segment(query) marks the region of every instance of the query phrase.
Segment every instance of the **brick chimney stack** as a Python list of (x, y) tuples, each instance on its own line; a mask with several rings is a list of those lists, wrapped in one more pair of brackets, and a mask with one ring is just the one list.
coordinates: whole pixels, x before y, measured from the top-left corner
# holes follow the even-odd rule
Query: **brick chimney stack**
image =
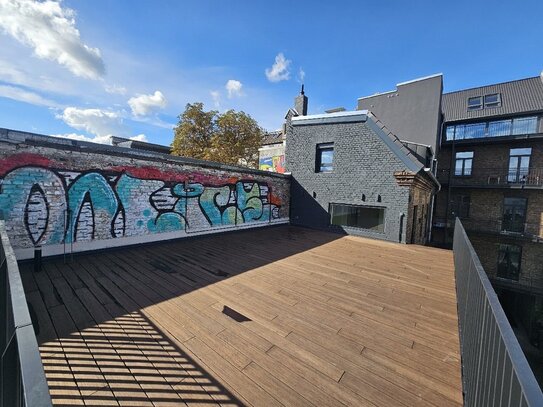
[(295, 100), (294, 106), (296, 111), (300, 116), (304, 116), (307, 115), (308, 98), (305, 96), (304, 89), (304, 85), (302, 84), (300, 93), (297, 97), (296, 96), (294, 102)]

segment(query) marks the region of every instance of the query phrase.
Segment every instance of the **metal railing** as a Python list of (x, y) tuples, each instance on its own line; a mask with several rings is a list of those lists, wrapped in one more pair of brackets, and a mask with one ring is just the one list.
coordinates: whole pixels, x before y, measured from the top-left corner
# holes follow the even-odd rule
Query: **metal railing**
[(10, 407), (17, 406), (51, 406), (52, 404), (39, 351), (36, 337), (32, 323), (16, 258), (9, 241), (6, 231), (4, 221), (0, 220), (0, 315), (0, 358), (0, 406)]
[(487, 276), (460, 221), (456, 219), (453, 247), (456, 279), (459, 327), (462, 362), (462, 373), (464, 393), (464, 405), (469, 406), (525, 406), (530, 407), (543, 406), (543, 395)]
[(437, 175), (438, 181), (443, 184), (448, 184), (452, 186), (473, 186), (496, 187), (533, 187), (531, 188), (543, 187), (543, 168), (521, 168), (512, 170), (507, 168), (472, 168), (470, 175), (457, 175), (453, 173), (448, 169), (442, 169), (438, 170)]

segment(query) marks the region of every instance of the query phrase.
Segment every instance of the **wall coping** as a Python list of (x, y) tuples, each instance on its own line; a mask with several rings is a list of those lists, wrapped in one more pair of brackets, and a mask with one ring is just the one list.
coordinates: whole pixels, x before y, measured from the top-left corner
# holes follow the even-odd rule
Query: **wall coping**
[(290, 175), (226, 164), (210, 161), (170, 155), (151, 151), (128, 148), (76, 140), (67, 139), (22, 131), (0, 128), (0, 142), (13, 143), (21, 143), (64, 150), (79, 151), (89, 153), (104, 154), (164, 163), (183, 164), (227, 171), (231, 171), (251, 174), (259, 176), (266, 176), (285, 179), (289, 179)]

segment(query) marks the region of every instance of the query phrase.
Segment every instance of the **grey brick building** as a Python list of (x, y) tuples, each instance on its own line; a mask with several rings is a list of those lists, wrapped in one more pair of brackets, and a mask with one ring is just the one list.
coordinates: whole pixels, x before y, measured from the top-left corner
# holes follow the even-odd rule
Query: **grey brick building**
[(409, 149), (408, 144), (401, 141), (374, 115), (367, 110), (345, 111), (320, 115), (298, 115), (297, 109), (288, 112), (286, 124), (286, 170), (292, 174), (291, 199), (291, 223), (303, 226), (400, 242), (425, 244), (427, 240), (427, 226), (430, 212), (431, 198), (439, 185), (427, 167), (429, 151), (425, 146), (424, 152)]

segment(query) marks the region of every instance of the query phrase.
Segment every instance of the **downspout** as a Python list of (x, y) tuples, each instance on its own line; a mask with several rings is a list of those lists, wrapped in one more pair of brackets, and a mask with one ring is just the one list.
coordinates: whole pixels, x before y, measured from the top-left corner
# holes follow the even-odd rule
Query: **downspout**
[[(425, 173), (435, 182), (437, 186), (437, 190), (434, 192), (432, 192), (431, 207), (429, 223), (428, 228), (429, 230), (428, 235), (428, 239), (431, 243), (432, 233), (433, 218), (435, 201), (435, 196), (439, 193), (441, 189), (441, 185), (435, 176), (432, 172), (430, 168), (424, 168)], [(436, 171), (437, 169), (437, 160), (436, 162)]]

